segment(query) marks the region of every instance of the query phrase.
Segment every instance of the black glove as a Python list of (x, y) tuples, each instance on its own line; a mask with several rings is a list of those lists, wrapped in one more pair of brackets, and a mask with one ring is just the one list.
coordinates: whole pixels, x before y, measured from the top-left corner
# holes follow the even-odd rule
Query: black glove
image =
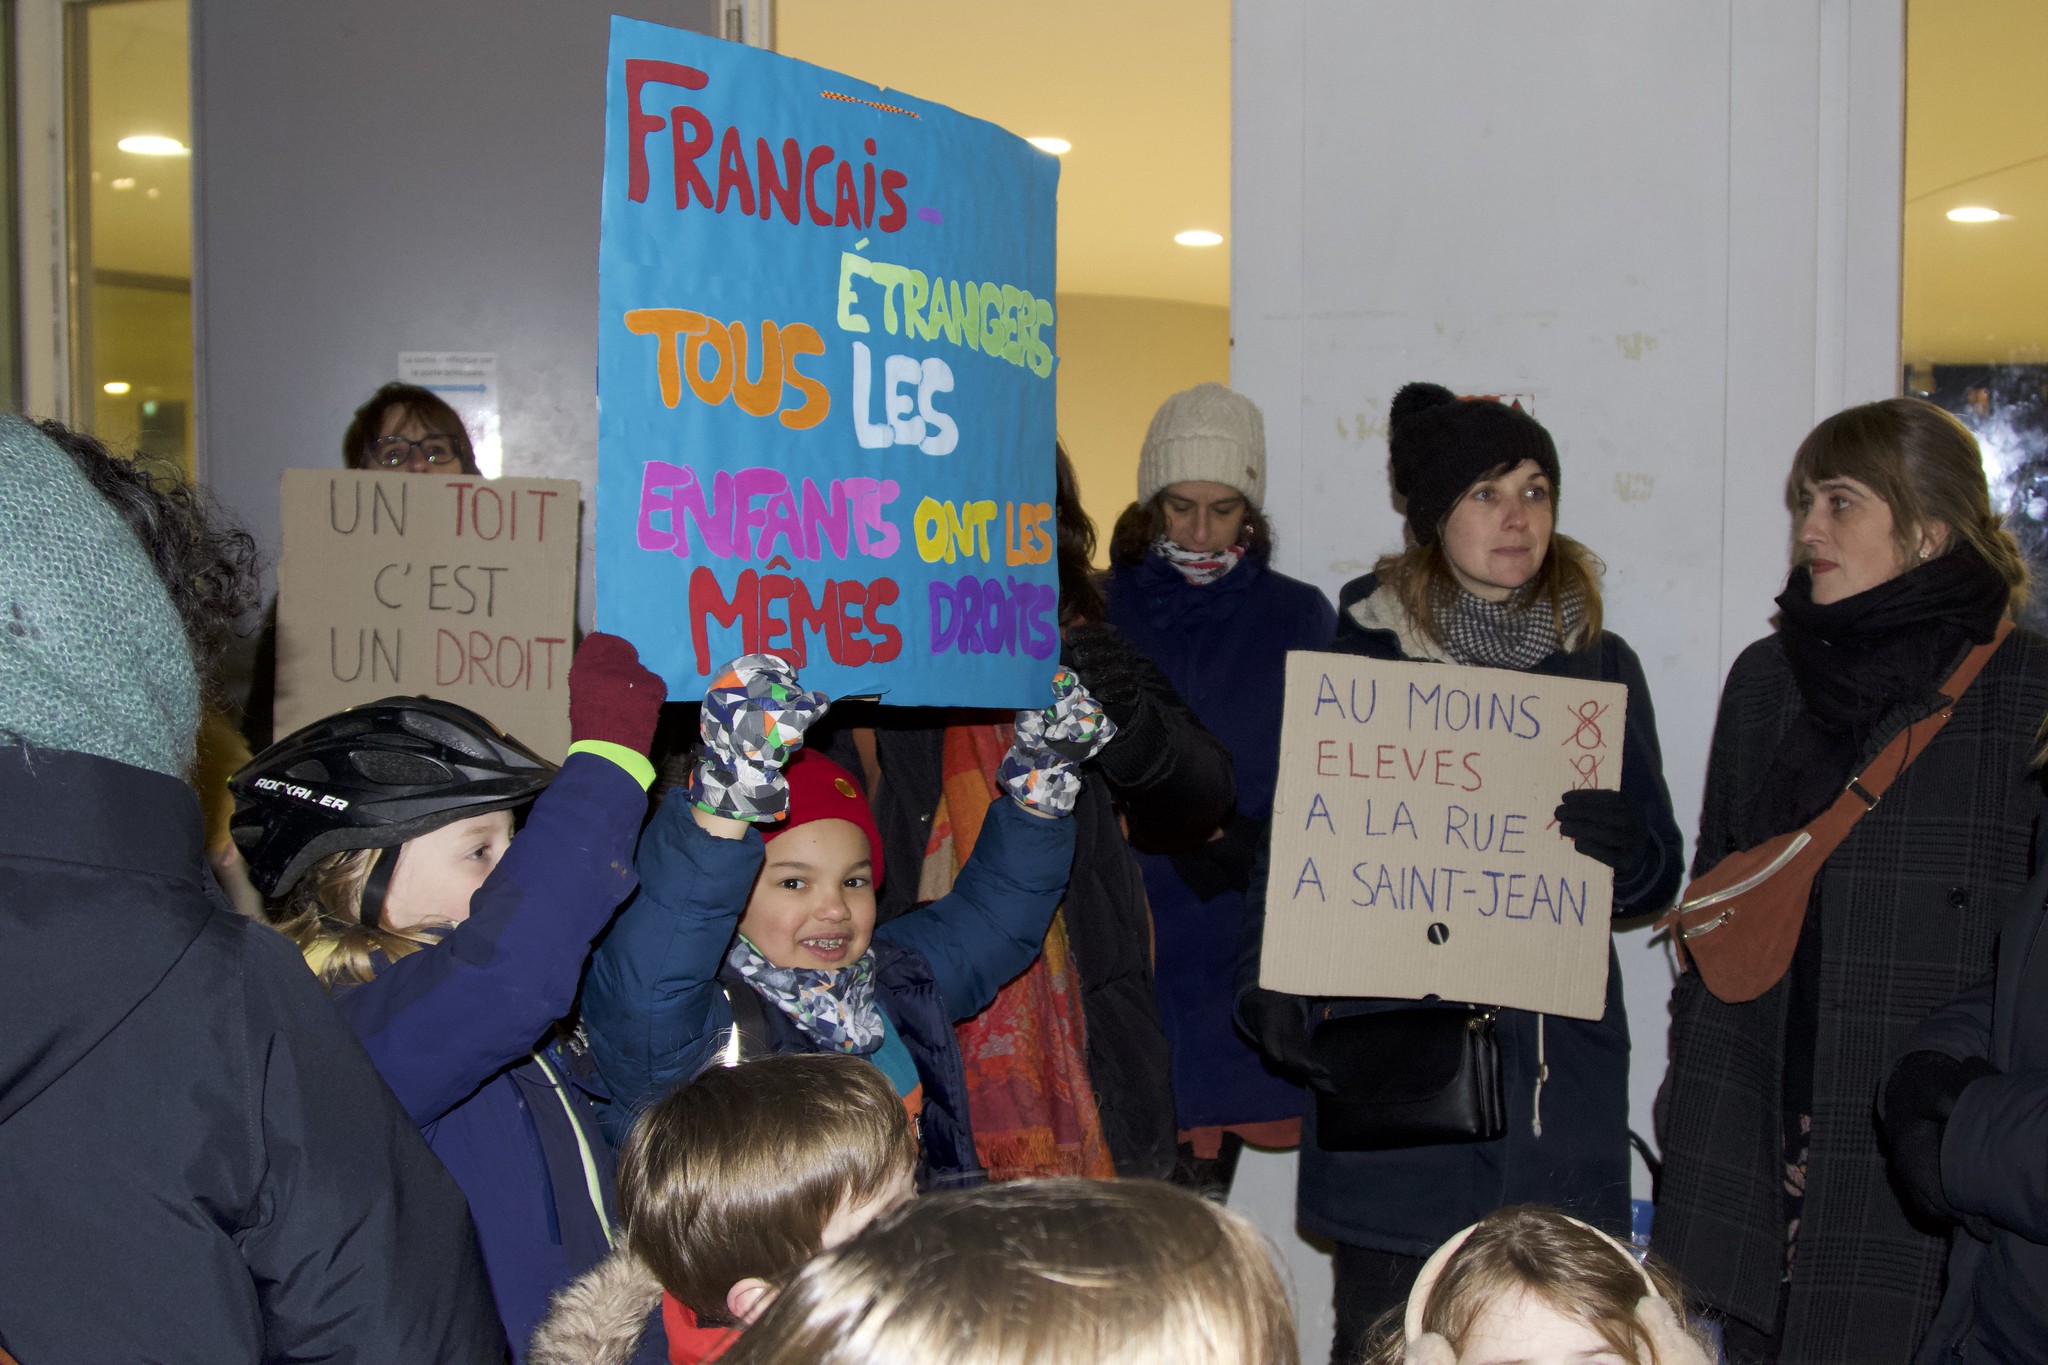
[(1255, 862), (1268, 837), (1271, 820), (1246, 818), (1233, 813), (1223, 826), (1222, 837), (1210, 840), (1196, 848), (1171, 855), (1170, 860), (1176, 872), (1199, 901), (1207, 902), (1228, 891), (1244, 892), (1249, 888)]
[(1143, 685), (1144, 673), (1134, 646), (1107, 624), (1096, 622), (1074, 626), (1062, 632), (1061, 662), (1078, 675), (1089, 692), (1122, 732), (1131, 730), (1145, 701)]
[(1578, 789), (1564, 793), (1554, 813), (1561, 834), (1573, 840), (1578, 852), (1610, 866), (1622, 880), (1640, 868), (1650, 848), (1649, 822), (1635, 802), (1617, 790)]
[(1891, 1166), (1904, 1204), (1923, 1221), (1940, 1225), (1963, 1222), (1978, 1236), (1988, 1236), (1988, 1228), (1978, 1219), (1965, 1219), (1947, 1202), (1941, 1178), (1940, 1154), (1947, 1121), (1964, 1089), (1974, 1081), (1999, 1072), (1984, 1058), (1957, 1059), (1939, 1051), (1925, 1050), (1907, 1054), (1895, 1067), (1886, 1083), (1883, 1128), (1890, 1150)]
[(1237, 1025), (1240, 1032), (1253, 1045), (1273, 1071), (1296, 1084), (1328, 1087), (1327, 1067), (1312, 1058), (1305, 1000), (1301, 997), (1255, 987), (1237, 1002)]

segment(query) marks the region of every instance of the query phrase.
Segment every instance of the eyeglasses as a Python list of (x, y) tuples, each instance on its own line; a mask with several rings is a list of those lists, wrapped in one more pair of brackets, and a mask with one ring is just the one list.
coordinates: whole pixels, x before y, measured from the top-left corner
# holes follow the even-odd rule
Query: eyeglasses
[(420, 452), (430, 465), (441, 465), (458, 461), (460, 457), (454, 438), (446, 435), (430, 435), (416, 441), (400, 436), (386, 436), (370, 441), (368, 448), (371, 463), (388, 468), (396, 468), (409, 462), (414, 451)]

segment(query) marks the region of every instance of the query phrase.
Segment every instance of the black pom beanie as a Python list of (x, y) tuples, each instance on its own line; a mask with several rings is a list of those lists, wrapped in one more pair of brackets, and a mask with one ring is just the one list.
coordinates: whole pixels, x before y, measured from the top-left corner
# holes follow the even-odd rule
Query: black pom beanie
[(1487, 475), (1533, 459), (1549, 477), (1554, 492), (1561, 481), (1555, 444), (1545, 428), (1521, 409), (1486, 398), (1461, 398), (1439, 385), (1410, 382), (1397, 392), (1390, 408), (1389, 451), (1395, 491), (1406, 500), (1406, 519), (1419, 544), (1436, 542), (1443, 521), (1467, 489)]

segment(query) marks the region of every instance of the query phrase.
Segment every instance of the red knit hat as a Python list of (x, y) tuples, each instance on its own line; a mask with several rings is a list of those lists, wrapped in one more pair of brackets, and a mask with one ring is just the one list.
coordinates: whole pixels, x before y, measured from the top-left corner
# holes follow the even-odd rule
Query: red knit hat
[(764, 840), (770, 841), (803, 825), (817, 820), (838, 819), (853, 823), (869, 841), (874, 885), (880, 887), (884, 873), (882, 841), (872, 810), (855, 777), (843, 767), (821, 753), (805, 749), (782, 770), (791, 795), (786, 819), (762, 830)]

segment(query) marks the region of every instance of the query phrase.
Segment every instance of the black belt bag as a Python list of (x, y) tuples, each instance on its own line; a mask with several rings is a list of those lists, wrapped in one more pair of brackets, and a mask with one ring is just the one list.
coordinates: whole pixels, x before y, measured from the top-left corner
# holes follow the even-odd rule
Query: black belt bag
[(1361, 1151), (1495, 1140), (1505, 1133), (1506, 1113), (1495, 1007), (1454, 1005), (1395, 1009), (1326, 1020), (1315, 1028), (1311, 1042), (1312, 1057), (1328, 1070), (1328, 1083), (1316, 1086), (1316, 1134), (1318, 1146), (1327, 1151)]

